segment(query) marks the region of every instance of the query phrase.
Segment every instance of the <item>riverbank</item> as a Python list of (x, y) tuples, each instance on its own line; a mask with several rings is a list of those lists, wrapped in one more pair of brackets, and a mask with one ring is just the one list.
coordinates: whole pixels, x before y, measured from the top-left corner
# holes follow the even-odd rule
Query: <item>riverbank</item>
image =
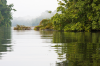
[(49, 31), (53, 30), (53, 26), (51, 21), (48, 19), (43, 19), (39, 24), (39, 25), (34, 27), (34, 30), (51, 30)]
[(31, 27), (29, 27), (22, 25), (16, 25), (18, 26), (14, 27), (14, 30), (31, 30)]

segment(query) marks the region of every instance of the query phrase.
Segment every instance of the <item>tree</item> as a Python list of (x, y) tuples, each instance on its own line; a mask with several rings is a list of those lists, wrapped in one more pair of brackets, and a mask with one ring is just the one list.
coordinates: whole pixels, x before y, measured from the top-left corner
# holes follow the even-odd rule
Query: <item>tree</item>
[[(68, 0), (62, 0), (60, 1), (58, 0), (59, 4), (58, 2), (59, 6), (57, 7), (57, 11), (61, 11), (63, 13), (59, 14), (55, 14), (51, 19), (54, 25), (55, 23), (53, 22), (59, 23), (59, 25), (62, 24), (60, 27), (63, 27), (59, 30), (63, 30), (67, 31), (65, 30), (69, 30), (74, 31), (72, 30), (77, 31), (89, 31), (96, 30), (100, 30), (100, 26), (99, 28), (100, 24), (100, 17), (99, 19), (100, 15), (100, 7), (99, 9), (100, 5), (100, 1), (98, 0), (72, 0), (66, 1)], [(58, 28), (57, 26), (53, 26), (56, 28)], [(57, 17), (58, 16), (60, 17)]]
[(13, 18), (12, 17), (11, 11), (13, 10), (14, 11), (17, 11), (11, 7), (15, 6), (13, 4), (7, 5), (7, 1), (5, 0), (0, 0), (0, 26), (10, 27), (11, 25), (11, 21), (9, 21)]

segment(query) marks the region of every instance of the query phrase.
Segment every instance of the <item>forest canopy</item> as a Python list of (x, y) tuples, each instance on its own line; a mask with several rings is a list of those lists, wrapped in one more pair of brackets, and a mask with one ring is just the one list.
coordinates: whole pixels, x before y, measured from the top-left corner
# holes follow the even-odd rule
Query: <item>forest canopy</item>
[(10, 20), (12, 19), (12, 15), (11, 13), (12, 9), (14, 11), (17, 11), (11, 7), (15, 6), (13, 4), (7, 5), (7, 1), (5, 0), (0, 0), (0, 28), (2, 26), (6, 27), (10, 27), (11, 25), (11, 21)]
[(57, 0), (59, 3), (58, 2), (59, 6), (58, 8), (57, 6), (57, 10), (59, 13), (59, 11), (63, 12), (60, 14), (56, 13), (51, 19), (51, 21), (53, 25), (54, 29), (58, 30), (71, 31), (87, 31), (100, 30), (100, 0), (59, 0), (61, 1)]

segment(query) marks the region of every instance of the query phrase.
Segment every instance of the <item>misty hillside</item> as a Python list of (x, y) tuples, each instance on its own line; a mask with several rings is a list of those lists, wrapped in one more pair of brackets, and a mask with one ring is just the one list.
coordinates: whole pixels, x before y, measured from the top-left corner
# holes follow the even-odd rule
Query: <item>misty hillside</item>
[(43, 19), (49, 19), (56, 13), (56, 9), (54, 12), (50, 13), (48, 13), (48, 11), (43, 12), (39, 17), (35, 18), (27, 19), (24, 17), (14, 17), (12, 21), (12, 26), (16, 26), (17, 24), (20, 25), (31, 26), (35, 26), (39, 25), (39, 24), (42, 20)]

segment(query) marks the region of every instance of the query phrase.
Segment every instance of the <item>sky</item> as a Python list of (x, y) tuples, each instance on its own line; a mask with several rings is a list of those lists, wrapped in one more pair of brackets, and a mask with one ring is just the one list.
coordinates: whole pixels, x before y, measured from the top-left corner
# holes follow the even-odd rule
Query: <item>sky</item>
[[(41, 13), (46, 11), (47, 10), (51, 10), (52, 11), (56, 10), (56, 9), (58, 5), (58, 4), (57, 0), (7, 0), (7, 3), (8, 5), (13, 3), (14, 5), (14, 7), (13, 8), (17, 10), (16, 12), (12, 12), (13, 17), (23, 17), (32, 18), (30, 17), (35, 18), (41, 15)], [(44, 15), (45, 15), (45, 14), (44, 13)]]

